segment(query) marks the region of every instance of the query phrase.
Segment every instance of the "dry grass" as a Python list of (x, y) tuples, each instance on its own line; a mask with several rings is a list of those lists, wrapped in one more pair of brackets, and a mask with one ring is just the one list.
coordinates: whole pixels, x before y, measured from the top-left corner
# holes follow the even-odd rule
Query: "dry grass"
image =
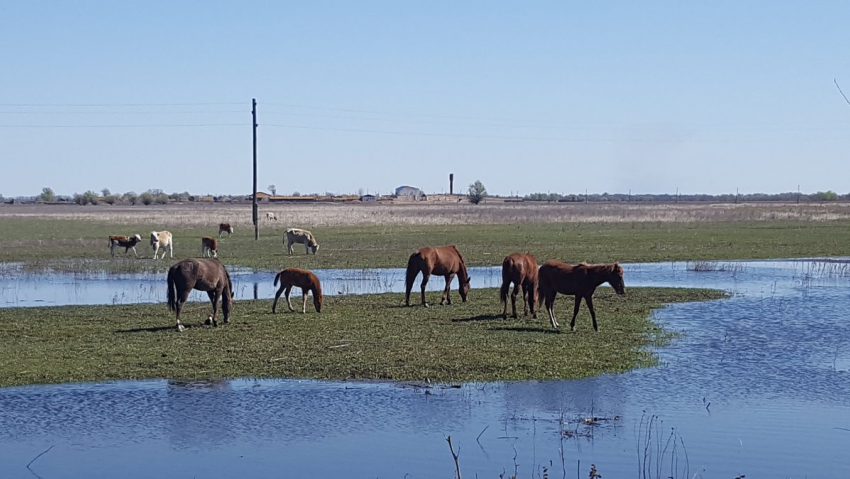
[[(850, 219), (850, 204), (841, 203), (827, 204), (660, 204), (648, 205), (626, 204), (498, 203), (477, 205), (463, 204), (384, 204), (263, 204), (259, 206), (262, 225), (281, 227), (295, 225), (303, 227), (321, 227), (377, 225), (513, 224), (518, 223), (666, 223), (796, 221), (818, 222)], [(63, 219), (134, 224), (157, 224), (163, 227), (211, 227), (221, 222), (229, 222), (240, 230), (251, 229), (251, 204), (174, 204), (153, 206), (10, 205), (0, 206), (0, 219), (9, 218)], [(281, 221), (271, 222), (265, 219), (265, 212), (275, 212)]]

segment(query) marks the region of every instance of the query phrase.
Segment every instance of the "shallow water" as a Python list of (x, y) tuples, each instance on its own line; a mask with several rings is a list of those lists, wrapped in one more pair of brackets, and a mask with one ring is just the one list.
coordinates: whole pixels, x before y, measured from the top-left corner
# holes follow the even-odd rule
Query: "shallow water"
[[(0, 477), (33, 477), (25, 465), (52, 444), (56, 446), (30, 466), (41, 477), (222, 477), (454, 477), (454, 464), (443, 435), (451, 435), (465, 477), (511, 476), (516, 462), (520, 477), (542, 477), (544, 465), (550, 477), (586, 477), (592, 462), (605, 478), (650, 477), (702, 478), (769, 477), (850, 478), (850, 460), (845, 453), (850, 442), (850, 327), (846, 312), (850, 306), (849, 281), (842, 262), (779, 261), (722, 263), (726, 271), (692, 272), (680, 263), (626, 265), (626, 285), (683, 285), (722, 288), (734, 294), (729, 300), (672, 305), (655, 312), (655, 320), (686, 334), (660, 353), (664, 366), (622, 374), (567, 381), (468, 384), (458, 388), (366, 383), (244, 379), (206, 382), (153, 381), (0, 388)], [(653, 434), (647, 441), (645, 422), (654, 416)], [(578, 419), (599, 416), (596, 427), (585, 425)], [(652, 460), (647, 475), (640, 472), (644, 456)], [(674, 427), (678, 441), (663, 450)], [(584, 311), (577, 327), (590, 327)]]

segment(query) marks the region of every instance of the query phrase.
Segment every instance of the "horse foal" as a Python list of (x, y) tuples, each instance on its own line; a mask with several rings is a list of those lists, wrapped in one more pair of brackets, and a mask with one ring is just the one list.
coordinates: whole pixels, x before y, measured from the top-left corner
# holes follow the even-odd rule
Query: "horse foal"
[(277, 303), (281, 294), (285, 292), (285, 297), (290, 311), (294, 311), (290, 301), (290, 292), (293, 287), (297, 287), (301, 288), (303, 297), (302, 308), (302, 313), (306, 313), (306, 307), (308, 292), (312, 293), (314, 306), (317, 312), (321, 312), (323, 300), (322, 290), (320, 282), (317, 276), (310, 271), (298, 268), (288, 268), (279, 272), (274, 279), (274, 286), (280, 285), (276, 293), (271, 312), (275, 313)]
[(522, 289), (523, 301), (523, 316), (527, 315), (530, 308), (533, 319), (537, 317), (535, 307), (537, 297), (538, 279), (538, 268), (536, 260), (530, 253), (512, 253), (504, 259), (502, 266), (502, 284), (500, 292), (500, 300), (503, 305), (503, 318), (507, 319), (507, 296), (512, 282), (514, 286), (511, 295), (512, 318), (517, 318), (516, 302), (520, 288)]

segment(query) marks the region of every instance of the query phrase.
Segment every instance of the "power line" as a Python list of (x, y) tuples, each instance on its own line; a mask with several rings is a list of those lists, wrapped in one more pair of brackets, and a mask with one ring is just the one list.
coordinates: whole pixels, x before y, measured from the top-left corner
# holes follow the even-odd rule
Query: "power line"
[(57, 128), (144, 128), (159, 128), (164, 127), (168, 128), (187, 127), (223, 127), (238, 126), (243, 127), (248, 125), (243, 123), (223, 123), (219, 124), (153, 124), (131, 125), (0, 125), (0, 128), (25, 128), (29, 129), (48, 128), (56, 129)]
[(68, 114), (91, 115), (97, 115), (126, 114), (130, 115), (143, 114), (196, 114), (219, 113), (246, 113), (246, 111), (240, 110), (196, 110), (192, 111), (0, 111), (0, 114)]
[(49, 103), (40, 104), (34, 103), (12, 103), (0, 104), (0, 107), (139, 107), (156, 106), (160, 107), (173, 106), (198, 106), (221, 105), (244, 105), (246, 102), (211, 102), (205, 103), (130, 103), (98, 104), (71, 104)]

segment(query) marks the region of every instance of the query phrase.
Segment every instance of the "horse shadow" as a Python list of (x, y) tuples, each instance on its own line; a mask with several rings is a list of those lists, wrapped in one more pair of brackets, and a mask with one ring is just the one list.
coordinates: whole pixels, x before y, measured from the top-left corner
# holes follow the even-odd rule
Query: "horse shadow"
[[(132, 333), (151, 332), (176, 331), (176, 325), (169, 325), (169, 326), (143, 327), (130, 329), (120, 330), (115, 331), (116, 334)], [(202, 326), (188, 324), (182, 324), (186, 330), (191, 329)]]
[(526, 332), (533, 333), (556, 334), (561, 334), (561, 330), (557, 330), (550, 328), (539, 327), (519, 326), (506, 326), (502, 327), (491, 328), (494, 330), (501, 331)]
[(466, 318), (459, 318), (451, 319), (452, 322), (463, 322), (484, 321), (501, 320), (503, 315), (497, 314), (482, 314)]

